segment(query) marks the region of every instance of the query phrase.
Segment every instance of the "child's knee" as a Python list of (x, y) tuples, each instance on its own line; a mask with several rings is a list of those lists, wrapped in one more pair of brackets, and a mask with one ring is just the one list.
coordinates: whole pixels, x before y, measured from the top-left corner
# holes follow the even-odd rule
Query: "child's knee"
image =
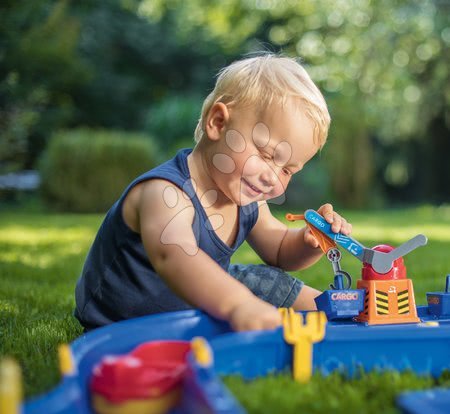
[(300, 291), (297, 297), (292, 306), (295, 310), (303, 310), (307, 311), (312, 310), (318, 310), (314, 299), (322, 293), (318, 290), (305, 285), (304, 285)]

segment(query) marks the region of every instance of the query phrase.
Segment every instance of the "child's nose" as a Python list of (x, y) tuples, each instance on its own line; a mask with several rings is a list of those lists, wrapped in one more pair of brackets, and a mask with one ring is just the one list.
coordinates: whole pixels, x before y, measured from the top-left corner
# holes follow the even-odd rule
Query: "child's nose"
[(274, 186), (278, 179), (276, 172), (269, 166), (267, 164), (265, 168), (264, 168), (260, 177), (262, 182), (264, 183), (264, 185), (270, 186)]

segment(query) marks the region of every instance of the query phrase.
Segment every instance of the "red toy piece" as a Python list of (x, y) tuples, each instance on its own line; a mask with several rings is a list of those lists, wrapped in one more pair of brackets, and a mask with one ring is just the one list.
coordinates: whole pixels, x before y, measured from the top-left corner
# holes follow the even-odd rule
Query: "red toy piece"
[(90, 386), (92, 394), (94, 410), (100, 414), (154, 414), (165, 413), (178, 402), (180, 395), (180, 387), (183, 376), (186, 370), (186, 355), (191, 350), (190, 341), (155, 341), (140, 345), (129, 354), (116, 356), (115, 355), (105, 356), (98, 365), (94, 368)]
[[(370, 264), (364, 263), (362, 271), (362, 280), (357, 280), (357, 288), (366, 290), (364, 309), (356, 319), (361, 322), (366, 322), (370, 325), (381, 324), (414, 323), (420, 322), (415, 304), (413, 285), (412, 281), (406, 277), (406, 268), (402, 257), (393, 262), (391, 270), (384, 274), (377, 273)], [(376, 251), (387, 253), (395, 249), (391, 246), (387, 245), (380, 245), (373, 248)]]
[[(364, 263), (362, 270), (362, 280), (389, 280), (406, 279), (406, 269), (403, 257), (399, 257), (401, 258), (395, 260), (391, 269), (388, 273), (384, 274), (377, 273), (370, 264)], [(392, 251), (394, 247), (387, 245), (377, 245), (372, 249), (378, 251), (385, 253)]]

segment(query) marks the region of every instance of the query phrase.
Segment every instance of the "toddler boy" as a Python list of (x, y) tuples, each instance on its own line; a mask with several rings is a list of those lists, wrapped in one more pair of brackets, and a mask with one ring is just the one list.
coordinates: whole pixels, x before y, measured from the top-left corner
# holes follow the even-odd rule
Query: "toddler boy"
[[(214, 317), (228, 321), (235, 330), (273, 329), (282, 322), (276, 307), (292, 307), (305, 310), (315, 309), (314, 297), (321, 293), (285, 272), (306, 268), (316, 262), (322, 255), (317, 241), (307, 228), (290, 229), (271, 214), (267, 200), (283, 196), (291, 177), (302, 169), (325, 143), (330, 121), (328, 110), (322, 95), (301, 65), (291, 58), (268, 54), (236, 61), (220, 72), (214, 89), (205, 100), (195, 136), (197, 142), (194, 149), (181, 150), (175, 157), (134, 180), (108, 212), (92, 245), (76, 288), (76, 317), (87, 330), (117, 321), (149, 314), (186, 309), (193, 307), (202, 309)], [(266, 265), (230, 265), (231, 256), (246, 239)], [(352, 227), (328, 203), (317, 209), (332, 226), (333, 231), (349, 235)]]

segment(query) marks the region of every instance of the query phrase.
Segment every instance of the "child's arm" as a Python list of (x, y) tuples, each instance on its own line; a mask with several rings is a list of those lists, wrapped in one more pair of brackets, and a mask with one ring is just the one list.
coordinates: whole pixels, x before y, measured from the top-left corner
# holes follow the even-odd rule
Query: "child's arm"
[[(299, 228), (289, 228), (272, 215), (267, 204), (264, 202), (259, 205), (259, 217), (247, 240), (260, 257), (267, 263), (281, 268), (288, 271), (303, 269), (308, 267), (315, 263), (322, 256), (322, 251), (318, 248), (319, 244), (307, 227)], [(331, 204), (325, 204), (317, 210), (331, 225), (334, 232), (341, 232), (347, 235), (351, 233), (351, 226), (347, 221), (334, 211)]]
[(153, 180), (143, 183), (139, 199), (136, 204), (136, 211), (138, 215), (141, 237), (150, 260), (156, 271), (177, 294), (189, 303), (220, 319), (228, 320), (235, 330), (253, 330), (274, 328), (281, 323), (280, 315), (274, 307), (256, 297), (247, 288), (232, 277), (204, 252), (198, 248), (192, 229), (194, 210), (191, 202), (179, 188), (164, 180)]

